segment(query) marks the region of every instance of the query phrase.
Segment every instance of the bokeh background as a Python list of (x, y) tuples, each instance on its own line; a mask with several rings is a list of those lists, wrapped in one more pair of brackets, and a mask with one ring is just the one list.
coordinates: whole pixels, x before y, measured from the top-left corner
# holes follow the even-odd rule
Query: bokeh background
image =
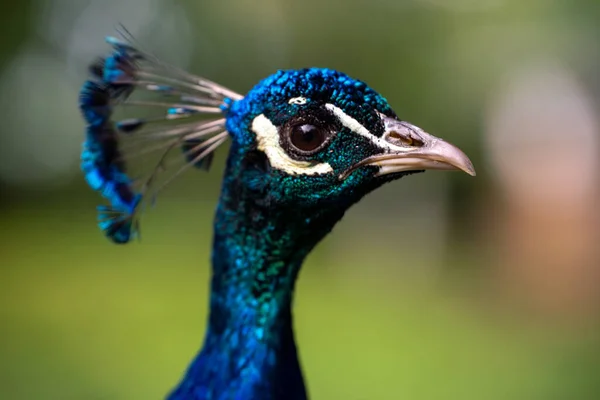
[(143, 215), (143, 241), (120, 247), (110, 244), (95, 226), (95, 207), (101, 200), (85, 184), (77, 166), (84, 126), (77, 109), (78, 90), (85, 77), (86, 64), (107, 49), (102, 39), (121, 22), (159, 57), (244, 93), (260, 79), (280, 68), (327, 66), (360, 78), (385, 95), (401, 117), (460, 146), (473, 160), (479, 175), (435, 172), (412, 176), (378, 190), (356, 206), (309, 258), (301, 274), (295, 308), (298, 342), (310, 393), (314, 399), (592, 400), (600, 398), (600, 152), (600, 8), (597, 0), (347, 0), (343, 1), (63, 0), (2, 1), (0, 21), (0, 398), (10, 400), (124, 400), (161, 399), (173, 386), (202, 342), (206, 318), (211, 226), (225, 152), (221, 150), (211, 174), (190, 171), (163, 192), (156, 207)]

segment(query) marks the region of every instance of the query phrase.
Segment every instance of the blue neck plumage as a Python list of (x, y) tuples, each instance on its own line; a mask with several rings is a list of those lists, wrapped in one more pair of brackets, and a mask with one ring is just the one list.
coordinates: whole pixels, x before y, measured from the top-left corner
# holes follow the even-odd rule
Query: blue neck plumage
[(170, 400), (230, 399), (293, 400), (307, 398), (293, 336), (291, 310), (295, 281), (304, 258), (319, 240), (328, 233), (343, 212), (312, 213), (308, 218), (295, 210), (277, 206), (265, 198), (262, 182), (253, 182), (252, 169), (240, 168), (245, 159), (252, 157), (234, 143), (231, 148), (223, 183), (223, 188), (215, 220), (212, 260), (213, 272), (211, 288), (209, 324), (203, 348), (190, 367), (179, 387), (172, 393)]

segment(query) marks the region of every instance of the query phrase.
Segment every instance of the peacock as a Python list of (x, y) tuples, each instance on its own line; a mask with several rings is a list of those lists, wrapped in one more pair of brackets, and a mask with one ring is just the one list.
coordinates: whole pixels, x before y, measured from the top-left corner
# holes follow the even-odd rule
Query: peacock
[[(299, 400), (308, 399), (294, 337), (292, 307), (295, 283), (304, 258), (332, 229), (349, 207), (378, 187), (409, 174), (429, 170), (460, 170), (475, 176), (472, 162), (459, 148), (407, 122), (400, 120), (385, 98), (364, 83), (341, 72), (324, 68), (280, 70), (261, 81), (244, 96), (223, 86), (167, 64), (143, 49), (124, 28), (118, 37), (106, 37), (110, 50), (89, 67), (89, 78), (81, 88), (79, 105), (87, 126), (80, 164), (88, 184), (109, 203), (98, 208), (98, 225), (109, 239), (121, 245), (140, 236), (139, 216), (147, 205), (153, 205), (160, 190), (190, 167), (208, 171), (217, 148), (230, 141), (219, 201), (216, 207), (211, 258), (210, 309), (203, 346), (192, 361), (179, 384), (166, 396), (170, 400)], [(130, 172), (136, 158), (146, 161), (154, 153), (155, 159), (138, 173)]]

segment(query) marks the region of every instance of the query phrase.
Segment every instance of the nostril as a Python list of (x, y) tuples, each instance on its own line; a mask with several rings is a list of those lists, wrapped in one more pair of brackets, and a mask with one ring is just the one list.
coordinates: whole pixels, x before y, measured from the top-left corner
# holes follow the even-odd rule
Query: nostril
[(396, 131), (392, 131), (388, 133), (388, 136), (391, 138), (399, 140), (404, 140), (403, 136), (397, 132)]
[(395, 130), (391, 130), (385, 134), (385, 139), (389, 142), (396, 145), (403, 146), (420, 147), (424, 146), (424, 142), (421, 139), (411, 132), (405, 132), (401, 133)]
[(420, 147), (424, 145), (423, 141), (413, 135), (409, 132), (403, 133), (397, 131), (393, 130), (388, 132), (385, 139), (394, 144), (405, 146), (409, 146)]
[(424, 146), (424, 142), (421, 139), (417, 138), (412, 138), (412, 145), (416, 147), (420, 147)]

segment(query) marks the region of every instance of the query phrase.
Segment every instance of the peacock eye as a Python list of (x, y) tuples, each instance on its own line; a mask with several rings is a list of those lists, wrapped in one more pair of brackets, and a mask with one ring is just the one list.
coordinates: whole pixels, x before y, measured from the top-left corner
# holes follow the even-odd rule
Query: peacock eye
[(310, 152), (319, 148), (327, 139), (326, 135), (323, 129), (311, 124), (303, 124), (292, 127), (289, 138), (291, 144), (297, 149), (304, 152)]

